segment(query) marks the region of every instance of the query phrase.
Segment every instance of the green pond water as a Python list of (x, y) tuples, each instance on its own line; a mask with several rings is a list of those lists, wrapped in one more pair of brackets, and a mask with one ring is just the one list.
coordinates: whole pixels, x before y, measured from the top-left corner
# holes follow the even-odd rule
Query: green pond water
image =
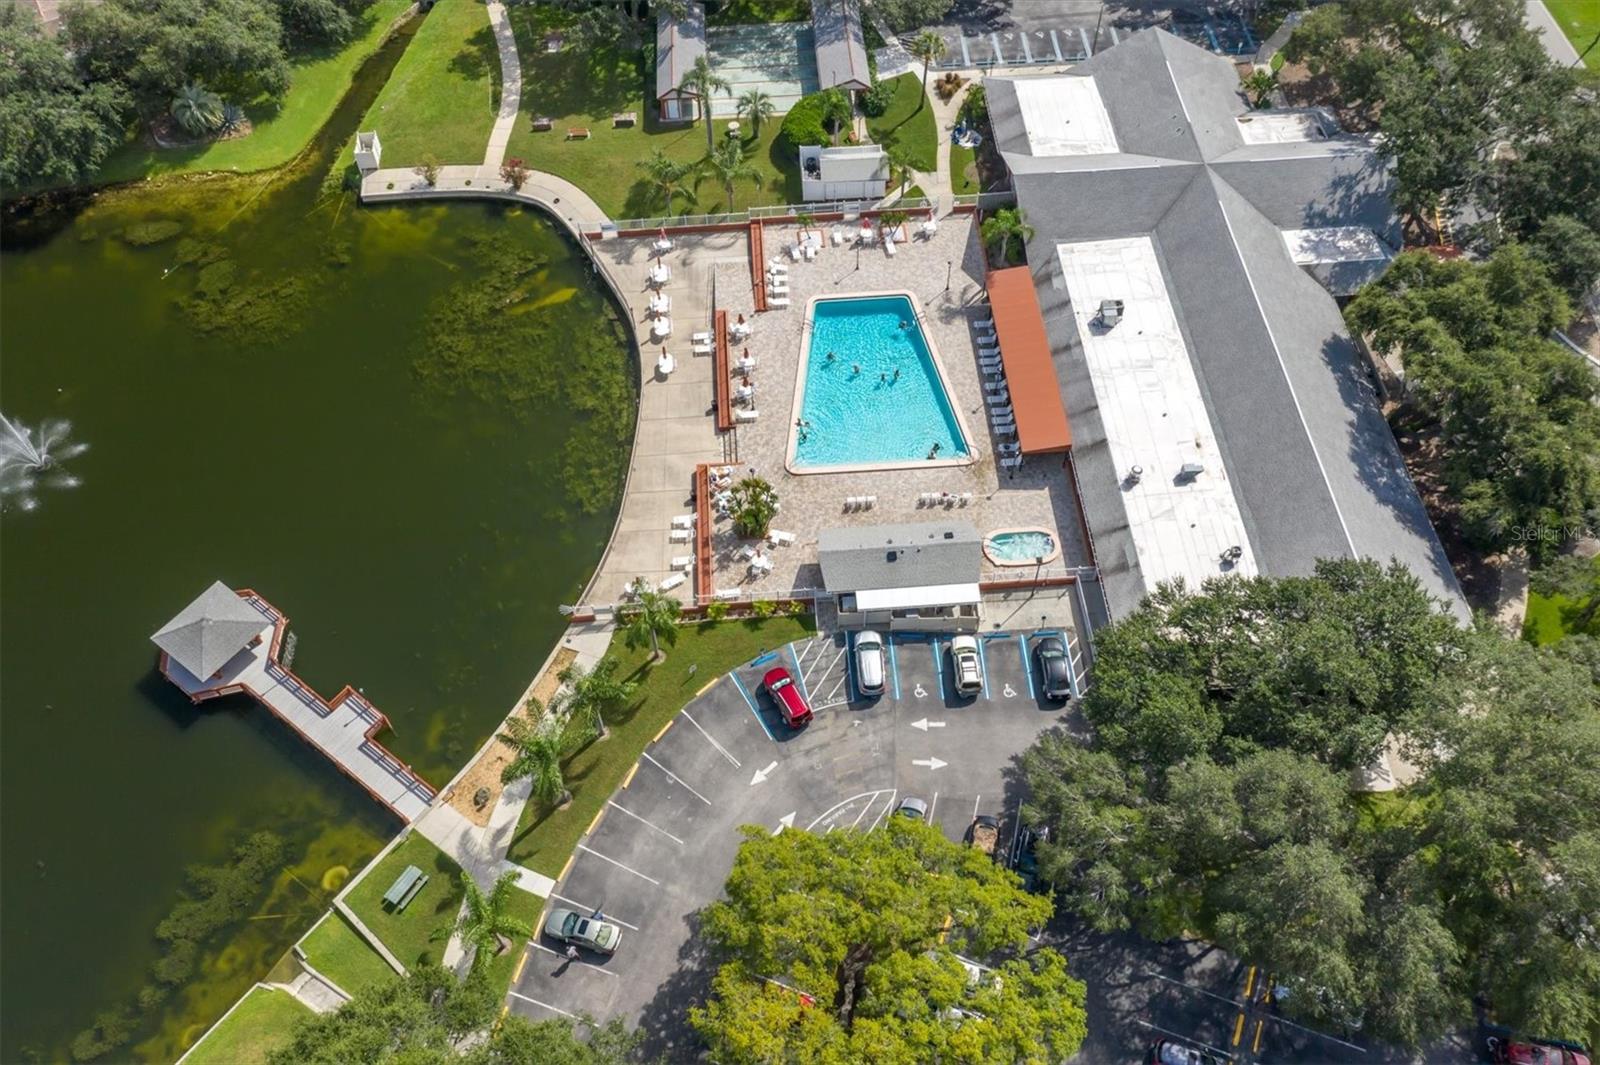
[[(0, 411), (29, 426), (62, 418), (88, 450), (65, 464), (81, 485), (42, 493), (32, 513), (9, 503), (0, 519), (0, 763), (2, 1061), (66, 1058), (72, 1038), (103, 1010), (132, 1010), (134, 1036), (105, 1060), (170, 1060), (269, 968), (327, 905), (343, 866), (359, 868), (400, 826), (262, 709), (241, 698), (194, 708), (156, 673), (150, 634), (214, 579), (256, 589), (288, 614), (298, 642), (294, 670), (327, 695), (355, 683), (395, 724), (387, 745), (438, 786), (448, 780), (512, 705), (563, 630), (556, 605), (576, 600), (610, 534), (631, 436), (637, 372), (610, 305), (575, 246), (536, 213), (472, 204), (360, 208), (324, 178), (403, 41), (376, 59), (308, 158), (284, 173), (106, 192), (56, 225), (11, 224), (0, 266)], [(206, 942), (196, 975), (155, 1008), (135, 1004), (160, 949), (152, 930), (177, 899), (187, 864), (224, 862), (250, 832), (265, 828), (286, 837), (295, 864), (268, 886), (254, 916)]]

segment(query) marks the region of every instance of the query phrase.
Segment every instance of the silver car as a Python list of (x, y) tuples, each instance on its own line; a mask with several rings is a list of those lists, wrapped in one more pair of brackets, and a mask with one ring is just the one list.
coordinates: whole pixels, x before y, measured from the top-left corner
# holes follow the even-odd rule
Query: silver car
[(876, 696), (884, 694), (886, 678), (885, 645), (881, 634), (867, 629), (856, 637), (854, 649), (857, 687), (863, 695)]
[(983, 690), (983, 672), (977, 640), (969, 635), (961, 635), (953, 638), (949, 647), (956, 692), (963, 695), (975, 695)]

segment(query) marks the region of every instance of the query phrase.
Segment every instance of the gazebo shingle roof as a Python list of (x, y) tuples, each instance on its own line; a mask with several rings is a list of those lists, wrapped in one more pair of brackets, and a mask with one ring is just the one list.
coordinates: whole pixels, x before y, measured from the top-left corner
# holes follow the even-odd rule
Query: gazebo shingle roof
[(152, 641), (172, 659), (197, 678), (206, 680), (248, 645), (269, 624), (264, 616), (221, 581), (216, 581), (152, 636)]

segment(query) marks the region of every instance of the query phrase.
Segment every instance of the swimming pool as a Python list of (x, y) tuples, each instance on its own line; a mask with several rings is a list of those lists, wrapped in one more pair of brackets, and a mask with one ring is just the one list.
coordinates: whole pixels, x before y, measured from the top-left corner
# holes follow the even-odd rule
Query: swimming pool
[(953, 403), (938, 359), (919, 323), (918, 308), (908, 293), (877, 294), (845, 298), (816, 298), (811, 303), (791, 420), (788, 468), (794, 473), (821, 472), (840, 469), (962, 464), (972, 460), (964, 423)]
[(1059, 547), (1053, 535), (1045, 529), (1017, 529), (992, 532), (984, 541), (984, 549), (990, 560), (999, 565), (1029, 565), (1053, 561), (1059, 554)]

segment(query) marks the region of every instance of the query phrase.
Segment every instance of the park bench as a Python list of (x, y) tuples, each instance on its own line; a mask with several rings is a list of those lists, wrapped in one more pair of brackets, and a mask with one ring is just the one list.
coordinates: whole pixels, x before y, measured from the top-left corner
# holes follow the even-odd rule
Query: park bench
[(418, 894), (429, 878), (416, 865), (408, 865), (404, 871), (398, 876), (383, 897), (383, 904), (391, 907), (394, 913), (402, 912), (413, 898)]
[(535, 131), (550, 131), (553, 127), (553, 119), (547, 116), (535, 116), (532, 121), (532, 129)]
[(614, 113), (613, 118), (614, 127), (634, 126), (637, 121), (637, 113), (632, 111), (627, 112)]
[(590, 135), (590, 130), (585, 127), (577, 127), (575, 128), (568, 128), (566, 136), (568, 140), (579, 139), (589, 139)]

